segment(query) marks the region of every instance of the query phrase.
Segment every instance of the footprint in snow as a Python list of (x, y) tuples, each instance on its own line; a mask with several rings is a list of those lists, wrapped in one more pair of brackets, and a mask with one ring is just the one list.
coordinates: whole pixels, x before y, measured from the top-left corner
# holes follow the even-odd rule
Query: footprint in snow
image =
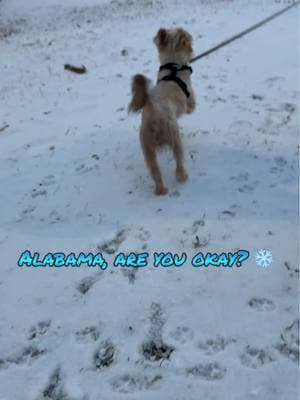
[(50, 377), (48, 382), (46, 386), (42, 391), (38, 397), (37, 396), (36, 400), (71, 400), (65, 389), (62, 374), (60, 368), (56, 368), (58, 369), (55, 369)]
[(240, 356), (240, 360), (243, 365), (249, 368), (256, 369), (261, 367), (276, 360), (272, 350), (268, 348), (261, 349), (259, 348), (248, 345)]
[(36, 326), (31, 327), (28, 333), (28, 340), (32, 340), (44, 335), (47, 333), (51, 325), (51, 320), (46, 320), (44, 321), (39, 321)]
[(253, 127), (253, 124), (249, 121), (239, 120), (241, 121), (236, 121), (232, 122), (229, 128), (230, 133), (239, 134), (242, 132), (240, 131), (249, 130)]
[(134, 283), (136, 279), (136, 275), (138, 270), (138, 268), (125, 268), (127, 269), (122, 269), (122, 272), (124, 276), (128, 278), (129, 283), (133, 284)]
[(249, 175), (246, 171), (246, 173), (240, 173), (239, 175), (230, 177), (230, 180), (233, 180), (239, 182), (247, 182), (249, 179)]
[(276, 350), (283, 356), (298, 364), (299, 364), (299, 347), (300, 343), (299, 338), (299, 320), (296, 320), (290, 325), (285, 328), (281, 334), (279, 342), (275, 346)]
[(237, 213), (240, 208), (240, 206), (236, 204), (234, 204), (229, 207), (229, 208), (222, 211), (218, 213), (218, 219), (222, 221), (230, 219), (235, 217)]
[(118, 250), (123, 241), (126, 239), (126, 230), (124, 229), (120, 229), (111, 240), (104, 241), (96, 246), (98, 251), (102, 253), (105, 253), (111, 255), (111, 254), (115, 254)]
[(285, 81), (285, 78), (280, 76), (273, 76), (275, 77), (271, 77), (265, 80), (265, 81), (267, 84), (268, 88), (274, 87), (274, 85), (282, 83)]
[(287, 161), (284, 157), (280, 156), (277, 157), (276, 158), (275, 156), (274, 161), (277, 166), (277, 167), (282, 168), (284, 168), (286, 166), (287, 162)]
[(30, 206), (28, 207), (21, 212), (20, 217), (15, 221), (17, 222), (21, 222), (26, 219), (30, 218), (32, 213), (36, 210), (36, 206)]
[(142, 353), (145, 359), (151, 361), (158, 361), (169, 360), (172, 352), (176, 349), (175, 348), (166, 344), (162, 342), (156, 342), (152, 340), (148, 341), (147, 341), (142, 344)]
[(184, 344), (188, 342), (193, 340), (194, 334), (194, 333), (189, 327), (185, 326), (177, 326), (176, 328), (171, 331), (170, 331), (169, 335), (172, 339), (181, 344)]
[(78, 166), (75, 169), (75, 171), (79, 174), (84, 174), (96, 169), (99, 169), (99, 165), (97, 164), (95, 164), (91, 166), (87, 166), (84, 164), (82, 164)]
[(253, 191), (254, 189), (254, 187), (253, 186), (248, 184), (244, 184), (244, 185), (238, 188), (238, 191), (242, 193), (249, 193)]
[(5, 358), (0, 358), (0, 368), (4, 368), (9, 366), (9, 364), (12, 364), (19, 365), (27, 363), (27, 364), (31, 365), (32, 361), (34, 361), (47, 352), (47, 350), (38, 348), (36, 345), (31, 345), (25, 347), (18, 352), (13, 355), (9, 356)]
[(256, 310), (259, 311), (272, 311), (276, 308), (275, 305), (272, 300), (265, 298), (253, 298), (249, 300), (248, 304), (251, 308)]
[(47, 195), (47, 191), (44, 189), (38, 190), (34, 188), (32, 191), (31, 196), (33, 198), (35, 198), (39, 196), (45, 196)]
[(213, 363), (203, 364), (199, 364), (192, 367), (186, 369), (186, 373), (189, 375), (209, 381), (212, 381), (219, 380), (223, 379), (226, 373), (226, 368), (222, 367), (219, 363), (215, 362)]
[(161, 361), (170, 358), (171, 353), (175, 350), (175, 348), (164, 343), (162, 338), (163, 328), (166, 322), (166, 317), (160, 304), (158, 303), (152, 303), (150, 309), (150, 325), (148, 331), (148, 339), (142, 343), (141, 350), (144, 359), (151, 361)]
[(101, 369), (109, 367), (114, 361), (115, 355), (115, 347), (109, 338), (100, 343), (98, 348), (93, 357), (93, 364), (96, 369)]
[(79, 292), (84, 295), (88, 292), (91, 288), (102, 276), (102, 272), (101, 271), (92, 276), (86, 277), (80, 280), (76, 287)]
[(151, 235), (150, 231), (142, 227), (140, 227), (137, 234), (134, 236), (137, 238), (141, 241), (144, 242), (150, 239)]
[(216, 338), (212, 339), (208, 339), (205, 341), (200, 341), (197, 346), (200, 350), (204, 352), (204, 354), (209, 355), (215, 354), (224, 350), (227, 346), (229, 344), (237, 341), (234, 339), (225, 339), (225, 338), (221, 336), (217, 336)]
[(286, 262), (285, 260), (284, 265), (289, 272), (289, 276), (292, 277), (296, 276), (297, 279), (299, 276), (299, 268), (296, 268), (293, 266), (287, 261)]
[(101, 330), (100, 327), (94, 326), (88, 326), (84, 328), (75, 332), (75, 338), (76, 342), (81, 343), (85, 343), (94, 342), (98, 340), (101, 334)]
[(111, 387), (113, 391), (121, 393), (132, 393), (140, 391), (149, 390), (157, 388), (157, 383), (162, 380), (162, 376), (159, 374), (154, 375), (150, 374), (144, 375), (138, 373), (136, 374), (131, 374), (125, 373), (127, 374), (122, 375), (111, 380)]

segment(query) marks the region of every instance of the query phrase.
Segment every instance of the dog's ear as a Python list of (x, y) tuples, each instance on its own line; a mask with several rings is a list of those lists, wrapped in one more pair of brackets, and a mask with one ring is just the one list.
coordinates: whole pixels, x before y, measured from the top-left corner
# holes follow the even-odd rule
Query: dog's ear
[(177, 40), (176, 47), (175, 45), (176, 50), (185, 50), (192, 54), (193, 51), (192, 46), (192, 37), (188, 32), (181, 28), (178, 28), (177, 31)]
[(166, 29), (164, 28), (160, 28), (157, 33), (153, 40), (156, 45), (160, 48), (166, 47), (168, 43), (168, 33)]

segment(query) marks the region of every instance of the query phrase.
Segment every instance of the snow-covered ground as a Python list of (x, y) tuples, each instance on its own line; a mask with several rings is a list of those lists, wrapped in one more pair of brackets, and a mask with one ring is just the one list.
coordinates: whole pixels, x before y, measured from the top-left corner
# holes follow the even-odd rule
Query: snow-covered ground
[[(137, 0), (117, 1), (83, 0), (0, 0), (0, 243), (1, 265), (0, 290), (0, 400), (117, 400), (121, 399), (234, 400), (296, 400), (298, 396), (298, 273), (298, 236), (299, 11), (296, 7), (264, 27), (193, 65), (193, 82), (198, 102), (196, 113), (182, 118), (181, 123), (189, 181), (183, 185), (176, 184), (172, 156), (164, 152), (159, 158), (169, 195), (160, 197), (153, 196), (153, 185), (145, 166), (138, 139), (139, 117), (127, 115), (131, 75), (140, 72), (155, 80), (159, 60), (152, 39), (159, 26), (183, 26), (193, 34), (196, 54), (243, 29), (285, 6), (287, 1), (261, 1)], [(118, 252), (186, 252), (189, 260), (198, 252), (232, 252), (245, 248), (251, 255), (240, 268), (208, 267), (193, 268), (189, 261), (181, 268), (155, 268), (150, 264), (144, 268), (114, 268), (111, 263)], [(44, 255), (48, 252), (102, 252), (110, 264), (106, 271), (90, 268), (19, 268), (16, 263), (24, 249)], [(267, 268), (257, 267), (254, 256), (258, 249), (270, 249), (274, 262)], [(88, 74), (77, 75), (64, 70), (63, 63), (85, 64)]]

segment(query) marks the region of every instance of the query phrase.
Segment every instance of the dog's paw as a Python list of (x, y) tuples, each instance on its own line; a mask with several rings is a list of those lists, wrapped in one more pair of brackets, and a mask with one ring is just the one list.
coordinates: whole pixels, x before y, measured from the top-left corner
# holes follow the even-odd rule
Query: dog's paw
[(184, 168), (176, 170), (176, 178), (178, 182), (182, 183), (184, 182), (188, 179), (188, 175)]
[(155, 195), (166, 195), (168, 193), (168, 189), (163, 186), (157, 186), (155, 189)]
[(196, 102), (191, 103), (193, 104), (188, 105), (187, 110), (187, 114), (189, 114), (193, 113), (196, 107)]

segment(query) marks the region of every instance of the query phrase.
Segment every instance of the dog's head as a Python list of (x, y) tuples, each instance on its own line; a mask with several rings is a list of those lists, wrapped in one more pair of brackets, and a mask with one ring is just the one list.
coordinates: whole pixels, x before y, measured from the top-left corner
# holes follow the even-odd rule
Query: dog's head
[(182, 64), (188, 63), (191, 58), (193, 54), (192, 41), (192, 36), (188, 32), (181, 28), (170, 29), (160, 28), (153, 40), (156, 45), (157, 46), (161, 63), (174, 62)]

